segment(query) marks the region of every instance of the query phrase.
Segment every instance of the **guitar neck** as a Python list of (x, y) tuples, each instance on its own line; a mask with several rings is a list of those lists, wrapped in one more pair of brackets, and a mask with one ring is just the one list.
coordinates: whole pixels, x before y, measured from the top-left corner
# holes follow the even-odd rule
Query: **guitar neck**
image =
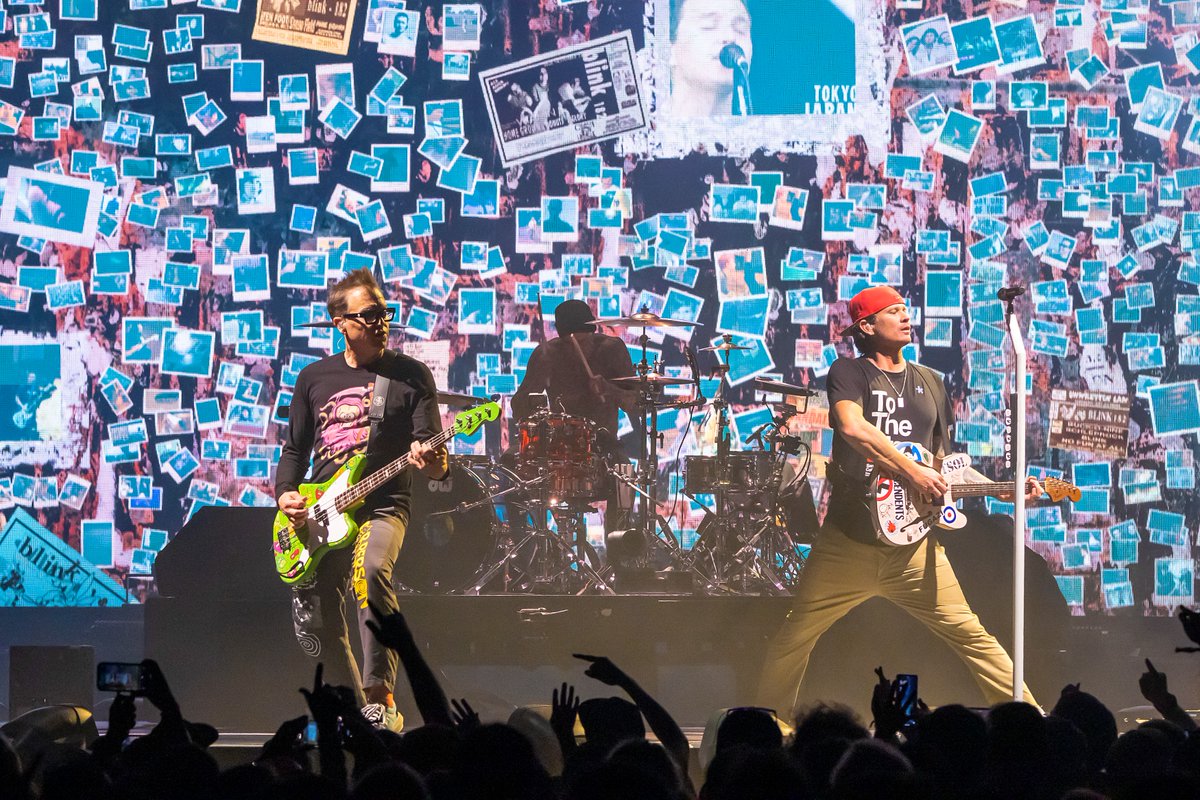
[(994, 497), (999, 495), (1015, 493), (1015, 482), (1011, 481), (992, 482), (955, 484), (951, 485), (950, 492), (956, 498), (988, 496)]
[[(397, 476), (411, 464), (410, 455), (406, 453), (379, 470), (340, 493), (336, 500), (336, 506), (339, 512), (344, 512), (348, 508)], [(435, 449), (443, 445), (456, 435), (458, 431), (456, 426), (441, 431), (426, 442), (428, 446)]]

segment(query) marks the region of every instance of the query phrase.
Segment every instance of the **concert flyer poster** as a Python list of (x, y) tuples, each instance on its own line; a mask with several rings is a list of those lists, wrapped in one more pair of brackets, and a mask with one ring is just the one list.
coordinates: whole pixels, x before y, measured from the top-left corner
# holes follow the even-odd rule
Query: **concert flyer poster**
[(480, 72), (480, 78), (489, 117), (505, 167), (645, 129), (648, 124), (637, 76), (632, 36), (626, 31)]
[(254, 40), (296, 47), (338, 55), (347, 55), (357, 0), (258, 0), (252, 36)]

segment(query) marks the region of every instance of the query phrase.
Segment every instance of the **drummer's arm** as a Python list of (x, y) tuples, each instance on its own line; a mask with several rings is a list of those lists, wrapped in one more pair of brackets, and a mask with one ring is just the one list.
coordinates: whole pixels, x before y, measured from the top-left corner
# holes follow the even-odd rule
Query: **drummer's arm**
[[(605, 349), (600, 372), (605, 378), (616, 378), (633, 376), (635, 372), (628, 348), (622, 340), (613, 337)], [(634, 390), (619, 388), (609, 380), (604, 393), (631, 416), (638, 412), (638, 392)]]

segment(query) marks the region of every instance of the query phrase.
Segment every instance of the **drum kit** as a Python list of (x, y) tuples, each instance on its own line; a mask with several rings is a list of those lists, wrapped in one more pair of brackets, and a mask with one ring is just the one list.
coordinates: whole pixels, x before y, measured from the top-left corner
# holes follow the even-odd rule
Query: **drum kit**
[[(700, 371), (693, 350), (686, 350), (693, 378), (669, 376), (647, 361), (650, 328), (691, 327), (693, 322), (663, 318), (645, 309), (625, 317), (596, 320), (600, 326), (640, 328), (641, 357), (632, 376), (608, 380), (636, 397), (635, 429), (640, 435), (636, 463), (613, 458), (593, 421), (546, 408), (518, 421), (511, 451), (496, 461), (484, 456), (454, 456), (448, 481), (414, 480), (412, 518), (396, 573), (401, 591), (475, 594), (496, 592), (573, 594), (631, 592), (650, 585), (703, 593), (788, 593), (803, 566), (801, 532), (790, 520), (785, 499), (807, 485), (808, 443), (787, 433), (787, 420), (806, 409), (811, 389), (755, 378), (755, 389), (802, 399), (801, 406), (776, 404), (774, 417), (750, 436), (760, 450), (733, 451), (727, 398), (730, 353), (748, 349), (725, 335), (720, 343), (700, 350), (717, 354), (718, 388), (710, 400), (700, 394)], [(685, 551), (660, 506), (659, 413), (671, 409), (694, 411), (708, 406), (716, 414), (716, 455), (686, 456), (682, 492), (703, 511), (695, 543)], [(588, 543), (585, 517), (601, 499), (608, 502), (605, 564)], [(665, 398), (662, 389), (692, 384), (696, 397), (683, 401)], [(477, 397), (439, 391), (439, 402), (453, 405), (475, 404)], [(613, 529), (612, 519), (628, 520), (628, 526)]]

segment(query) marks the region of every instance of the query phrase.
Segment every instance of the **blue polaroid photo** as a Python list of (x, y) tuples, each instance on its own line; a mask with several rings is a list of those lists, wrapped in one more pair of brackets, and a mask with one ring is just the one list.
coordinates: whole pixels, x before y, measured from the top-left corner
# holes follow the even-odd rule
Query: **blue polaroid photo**
[(237, 102), (241, 101), (260, 102), (264, 99), (264, 85), (265, 69), (263, 60), (235, 60), (230, 65), (230, 100)]
[(541, 198), (542, 240), (546, 242), (565, 241), (563, 242), (577, 241), (579, 229), (579, 201), (577, 197), (571, 196), (555, 197), (545, 196)]
[(194, 82), (198, 80), (198, 74), (196, 64), (192, 63), (168, 65), (168, 84), (181, 84)]
[(714, 183), (710, 189), (711, 221), (722, 222), (752, 223), (758, 220), (760, 198), (758, 186), (748, 186)]
[(474, 191), (461, 195), (461, 214), (465, 217), (499, 218), (499, 181), (492, 179), (480, 179), (476, 181)]
[(851, 215), (855, 208), (854, 202), (849, 200), (826, 200), (822, 205), (822, 229), (821, 236), (823, 240), (849, 240), (854, 238), (854, 229), (851, 222)]
[[(450, 167), (439, 174), (437, 181), (437, 186), (463, 193), (472, 193), (482, 163), (481, 159), (464, 153), (458, 156)], [(573, 198), (577, 203), (579, 199)]]
[(0, 205), (0, 228), (7, 232), (78, 246), (92, 247), (97, 231), (103, 195), (103, 185), (92, 181), (13, 166), (8, 171), (3, 201)]
[(417, 203), (417, 212), (427, 214), (430, 218), (432, 224), (441, 224), (445, 223), (445, 202), (443, 198), (418, 198)]
[(438, 100), (424, 102), (423, 107), (425, 121), (426, 137), (431, 138), (454, 136), (465, 136), (462, 105), (462, 100)]
[(462, 334), (485, 334), (494, 335), (496, 331), (496, 297), (495, 290), (490, 288), (474, 289), (463, 288), (459, 292), (459, 307), (458, 332)]
[(449, 169), (454, 162), (466, 147), (467, 141), (463, 136), (427, 137), (418, 147), (418, 152), (432, 162), (441, 169)]
[(203, 378), (212, 377), (215, 333), (181, 328), (168, 328), (165, 332), (163, 340), (161, 367), (162, 373)]
[(373, 144), (371, 148), (371, 156), (379, 160), (380, 166), (378, 174), (371, 179), (371, 192), (408, 192), (410, 184), (410, 146), (406, 144)]
[(314, 232), (317, 213), (317, 207), (297, 204), (293, 205), (289, 225), (290, 229), (301, 233), (310, 234)]

